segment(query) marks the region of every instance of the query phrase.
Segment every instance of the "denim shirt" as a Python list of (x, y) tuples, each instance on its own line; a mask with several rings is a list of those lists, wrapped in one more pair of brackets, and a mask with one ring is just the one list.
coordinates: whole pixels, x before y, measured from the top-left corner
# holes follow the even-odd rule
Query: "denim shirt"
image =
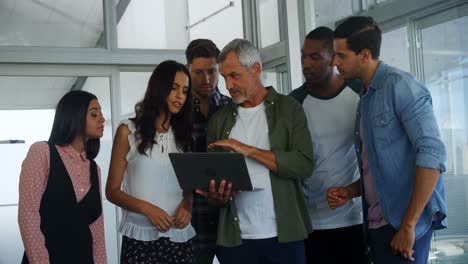
[(438, 169), (441, 173), (434, 190), (415, 227), (415, 238), (419, 239), (430, 227), (434, 218), (434, 229), (441, 229), (446, 227), (446, 207), (445, 194), (442, 175), (445, 171), (446, 150), (440, 138), (439, 130), (433, 110), (430, 92), (423, 84), (417, 81), (409, 74), (380, 62), (366, 93), (362, 95), (357, 110), (355, 132), (355, 148), (358, 162), (362, 165), (361, 155), (361, 144), (359, 130), (361, 119), (364, 136), (364, 142), (368, 156), (372, 177), (384, 219), (394, 228), (398, 230), (411, 198), (413, 191), (416, 172), (416, 167)]

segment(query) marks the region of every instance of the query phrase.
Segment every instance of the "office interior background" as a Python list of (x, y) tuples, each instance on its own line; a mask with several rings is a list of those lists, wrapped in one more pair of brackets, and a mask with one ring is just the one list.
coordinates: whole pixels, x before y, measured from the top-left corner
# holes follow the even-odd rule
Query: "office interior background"
[[(18, 185), (21, 164), (31, 144), (48, 138), (54, 115), (54, 109), (60, 97), (70, 90), (86, 90), (98, 95), (106, 119), (105, 134), (101, 141), (101, 150), (96, 160), (102, 169), (102, 185), (104, 189), (107, 176), (113, 135), (120, 120), (132, 116), (134, 104), (143, 96), (151, 71), (160, 62), (171, 58), (185, 64), (184, 49), (191, 40), (198, 38), (210, 38), (221, 48), (235, 37), (252, 40), (261, 50), (264, 68), (263, 79), (265, 85), (272, 85), (285, 95), (302, 84), (300, 53), (302, 41), (307, 32), (318, 26), (327, 26), (333, 29), (339, 21), (350, 15), (370, 15), (379, 23), (383, 32), (381, 59), (389, 64), (404, 69), (426, 84), (432, 94), (434, 108), (448, 155), (444, 179), (448, 204), (448, 218), (449, 228), (435, 232), (428, 263), (468, 263), (468, 13), (468, 0), (233, 0), (25, 0), (0, 0), (0, 144), (0, 161), (0, 264), (19, 263), (24, 252), (17, 221)], [(120, 211), (103, 197), (108, 263), (118, 263), (120, 236), (117, 232)], [(220, 76), (220, 89), (226, 95), (224, 80)], [(13, 144), (9, 141), (17, 139), (25, 142)]]

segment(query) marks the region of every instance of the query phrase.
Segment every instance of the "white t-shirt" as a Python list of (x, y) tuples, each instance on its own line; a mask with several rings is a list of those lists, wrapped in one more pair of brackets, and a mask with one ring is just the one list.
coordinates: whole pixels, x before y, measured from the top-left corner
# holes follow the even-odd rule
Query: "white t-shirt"
[[(171, 128), (164, 134), (157, 133), (155, 137), (156, 142), (148, 156), (140, 154), (137, 149), (137, 144), (135, 136), (135, 128), (134, 123), (129, 120), (125, 120), (121, 122), (127, 125), (131, 133), (128, 137), (130, 149), (126, 157), (127, 161), (127, 168), (124, 176), (122, 190), (130, 195), (142, 200), (149, 202), (164, 210), (168, 215), (173, 216), (183, 197), (183, 192), (178, 183), (175, 173), (168, 157), (168, 153), (175, 152), (180, 152), (176, 146), (173, 132)], [(185, 242), (195, 236), (195, 230), (190, 224), (183, 229), (171, 228), (166, 232), (162, 233), (155, 227), (145, 215), (131, 211), (122, 208), (122, 219), (118, 230), (124, 235), (131, 238), (142, 241), (151, 241), (156, 240), (161, 237), (166, 237), (175, 242)]]
[[(246, 158), (247, 168), (255, 191), (247, 192), (242, 192), (236, 196), (235, 201), (242, 239), (259, 239), (277, 237), (277, 230), (276, 217), (270, 180), (269, 169), (260, 163), (250, 158)], [(269, 133), (265, 110), (265, 106), (263, 102), (256, 107), (248, 108), (238, 107), (238, 113), (236, 117), (236, 122), (230, 133), (230, 137), (250, 146), (265, 150), (270, 150)]]
[(362, 224), (362, 210), (360, 197), (353, 199), (344, 206), (334, 210), (329, 208), (326, 197), (327, 188), (334, 186), (346, 186), (359, 179), (359, 174), (354, 147), (354, 139), (353, 135), (355, 123), (355, 113), (359, 99), (358, 94), (347, 86), (333, 98), (317, 98), (307, 94), (302, 104), (307, 118), (308, 126), (312, 139), (315, 168), (311, 177), (307, 178), (304, 183), (304, 190), (310, 218), (314, 229), (332, 229)]

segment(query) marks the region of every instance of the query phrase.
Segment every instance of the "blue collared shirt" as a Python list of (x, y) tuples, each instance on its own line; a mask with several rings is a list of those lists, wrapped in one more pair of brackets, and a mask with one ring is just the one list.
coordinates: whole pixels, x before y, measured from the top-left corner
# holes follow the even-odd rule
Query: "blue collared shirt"
[(380, 62), (366, 93), (361, 95), (361, 99), (358, 106), (355, 130), (355, 147), (359, 164), (363, 164), (361, 160), (360, 122), (362, 119), (363, 137), (363, 143), (366, 149), (372, 177), (384, 219), (398, 230), (411, 198), (417, 167), (438, 169), (441, 173), (434, 190), (416, 225), (415, 232), (416, 239), (420, 238), (431, 226), (433, 219), (437, 219), (433, 226), (437, 229), (446, 228), (446, 207), (445, 194), (442, 175), (445, 171), (446, 150), (440, 138), (439, 130), (433, 110), (430, 92), (423, 84), (417, 81), (409, 74), (384, 63)]

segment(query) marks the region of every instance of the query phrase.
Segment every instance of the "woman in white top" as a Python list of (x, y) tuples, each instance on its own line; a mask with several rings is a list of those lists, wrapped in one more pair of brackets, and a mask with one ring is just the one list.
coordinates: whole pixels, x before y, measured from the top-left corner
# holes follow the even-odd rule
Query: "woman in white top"
[(107, 199), (122, 208), (122, 218), (119, 229), (123, 236), (121, 255), (121, 263), (192, 263), (192, 253), (191, 239), (196, 234), (190, 223), (192, 204), (192, 196), (190, 191), (184, 193), (180, 188), (168, 156), (169, 152), (184, 152), (189, 151), (192, 144), (192, 129), (191, 112), (192, 106), (190, 74), (183, 64), (172, 61), (165, 61), (158, 65), (151, 75), (144, 99), (135, 105), (136, 117), (121, 122), (117, 130), (114, 142), (106, 190)]

